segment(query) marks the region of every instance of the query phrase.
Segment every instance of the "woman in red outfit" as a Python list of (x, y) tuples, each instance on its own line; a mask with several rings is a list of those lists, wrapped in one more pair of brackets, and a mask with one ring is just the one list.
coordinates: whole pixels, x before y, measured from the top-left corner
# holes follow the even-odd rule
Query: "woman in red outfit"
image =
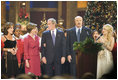
[(1, 48), (4, 48), (4, 43), (1, 39)]
[[(2, 54), (4, 46), (4, 43), (1, 39), (1, 56)], [(1, 58), (2, 58), (3, 57), (1, 57)]]
[(24, 73), (24, 62), (23, 57), (24, 59), (23, 55), (24, 57), (24, 44), (23, 39), (21, 39), (20, 35), (21, 37), (21, 25), (20, 24), (16, 24), (14, 30), (14, 34), (16, 38), (17, 42), (17, 54), (16, 54), (18, 62), (19, 74)]
[(38, 25), (31, 23), (30, 22), (27, 26), (27, 30), (29, 33), (29, 35), (28, 36), (24, 38), (24, 53), (25, 67), (25, 73), (31, 72), (32, 73), (36, 75), (36, 76), (40, 76), (41, 75), (40, 62), (40, 54), (39, 41), (39, 37), (36, 35), (37, 31), (36, 33), (37, 29), (36, 26)]
[(2, 60), (3, 53), (4, 43), (1, 39), (1, 74), (5, 74), (5, 61), (4, 56)]

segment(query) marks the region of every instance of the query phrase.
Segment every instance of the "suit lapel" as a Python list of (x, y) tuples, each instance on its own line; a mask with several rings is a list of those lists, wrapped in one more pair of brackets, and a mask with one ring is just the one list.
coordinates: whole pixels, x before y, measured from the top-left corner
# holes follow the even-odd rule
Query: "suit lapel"
[(56, 30), (57, 30), (56, 34), (55, 45), (55, 47), (58, 41), (59, 36), (59, 32), (57, 28)]
[(77, 41), (76, 29), (75, 26), (72, 31), (73, 31), (73, 37), (74, 41)]
[(51, 31), (49, 29), (49, 40), (51, 40), (51, 44), (53, 45), (52, 34), (51, 36)]
[(83, 26), (82, 29), (80, 36), (80, 42), (84, 33), (85, 35), (85, 31)]

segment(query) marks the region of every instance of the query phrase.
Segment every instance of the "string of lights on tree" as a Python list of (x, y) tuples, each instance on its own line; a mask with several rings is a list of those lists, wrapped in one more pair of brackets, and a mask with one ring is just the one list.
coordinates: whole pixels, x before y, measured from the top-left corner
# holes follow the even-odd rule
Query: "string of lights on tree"
[(89, 1), (88, 4), (86, 12), (84, 17), (85, 23), (86, 26), (91, 28), (92, 30), (97, 29), (97, 30), (101, 29), (104, 24), (111, 24), (116, 30), (117, 26), (117, 1)]

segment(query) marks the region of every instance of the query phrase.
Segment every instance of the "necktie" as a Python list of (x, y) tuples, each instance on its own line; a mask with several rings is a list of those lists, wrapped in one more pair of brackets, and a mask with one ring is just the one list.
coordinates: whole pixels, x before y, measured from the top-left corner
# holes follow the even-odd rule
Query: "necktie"
[(52, 31), (52, 35), (53, 45), (55, 45), (55, 36), (54, 31)]
[(80, 29), (78, 29), (77, 40), (79, 43), (80, 41)]

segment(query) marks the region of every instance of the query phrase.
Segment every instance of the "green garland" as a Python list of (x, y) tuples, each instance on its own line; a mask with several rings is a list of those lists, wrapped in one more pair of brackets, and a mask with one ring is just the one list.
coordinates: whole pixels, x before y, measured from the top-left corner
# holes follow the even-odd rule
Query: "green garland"
[(87, 39), (82, 42), (74, 42), (73, 47), (74, 52), (75, 51), (79, 51), (83, 53), (87, 54), (94, 53), (92, 54), (97, 53), (101, 50), (103, 50), (102, 45), (101, 43), (95, 43), (93, 39), (89, 38), (85, 38)]
[(29, 22), (29, 18), (27, 17), (28, 18), (22, 17), (24, 18), (18, 18), (18, 22), (22, 25), (27, 25)]

